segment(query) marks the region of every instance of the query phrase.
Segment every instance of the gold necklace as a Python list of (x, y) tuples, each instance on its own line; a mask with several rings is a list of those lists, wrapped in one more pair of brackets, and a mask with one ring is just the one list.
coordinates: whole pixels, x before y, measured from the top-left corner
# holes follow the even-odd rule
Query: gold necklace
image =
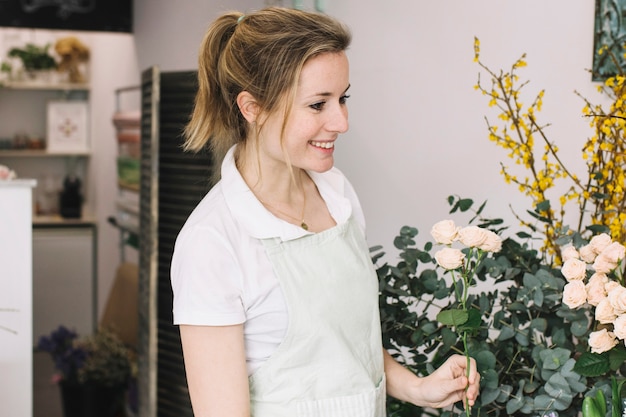
[(303, 192), (303, 205), (302, 210), (301, 219), (293, 216), (281, 210), (270, 204), (269, 204), (257, 197), (262, 204), (267, 207), (272, 209), (277, 212), (295, 221), (300, 223), (300, 227), (308, 232), (309, 227), (305, 221), (304, 217), (306, 205), (306, 192)]

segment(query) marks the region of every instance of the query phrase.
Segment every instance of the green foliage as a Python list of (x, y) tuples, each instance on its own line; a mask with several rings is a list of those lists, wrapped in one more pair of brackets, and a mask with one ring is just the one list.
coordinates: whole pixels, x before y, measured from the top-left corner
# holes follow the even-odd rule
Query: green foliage
[(42, 47), (32, 44), (28, 44), (23, 48), (13, 48), (8, 52), (8, 56), (18, 58), (22, 61), (25, 70), (40, 70), (55, 69), (57, 66), (56, 62), (52, 56), (48, 52), (50, 45), (48, 44)]
[[(429, 241), (421, 249), (416, 245), (417, 228), (404, 226), (393, 242), (399, 252), (399, 261), (394, 265), (383, 261), (384, 253), (381, 246), (372, 248), (372, 258), (376, 264), (380, 287), (380, 307), (384, 346), (400, 362), (419, 375), (428, 375), (453, 353), (463, 354), (462, 340), (448, 325), (467, 325), (473, 332), (468, 341), (469, 354), (476, 360), (481, 377), (481, 394), (471, 413), (476, 416), (543, 416), (555, 411), (561, 416), (577, 416), (582, 407), (583, 395), (588, 389), (587, 378), (575, 370), (575, 356), (587, 350), (584, 342), (589, 331), (589, 321), (583, 311), (571, 310), (561, 302), (564, 280), (558, 270), (544, 264), (537, 251), (524, 243), (528, 236), (522, 233), (515, 238), (505, 238), (500, 253), (485, 258), (476, 276), (478, 283), (470, 293), (468, 302), (471, 307), (465, 315), (458, 308), (453, 285), (446, 282), (444, 271), (436, 269), (431, 253), (433, 246)], [(449, 415), (450, 411), (423, 409), (389, 398), (387, 414), (391, 417), (410, 417), (426, 415)], [(472, 221), (497, 233), (506, 230), (501, 219), (485, 219), (480, 215), (485, 206), (484, 202), (476, 211)], [(451, 212), (473, 210), (473, 200), (449, 197)]]
[(78, 342), (76, 347), (83, 348), (89, 354), (82, 367), (78, 371), (78, 379), (80, 383), (95, 382), (103, 386), (113, 387), (126, 384), (131, 375), (130, 351), (127, 347), (115, 334), (108, 330), (101, 328), (98, 332)]

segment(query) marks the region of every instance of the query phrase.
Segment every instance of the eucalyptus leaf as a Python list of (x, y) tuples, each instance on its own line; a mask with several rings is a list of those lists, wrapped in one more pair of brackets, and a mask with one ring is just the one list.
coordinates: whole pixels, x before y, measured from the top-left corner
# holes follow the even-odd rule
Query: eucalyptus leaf
[(497, 340), (502, 341), (512, 338), (515, 336), (515, 330), (511, 327), (507, 326), (503, 326), (501, 330), (499, 336), (498, 334)]

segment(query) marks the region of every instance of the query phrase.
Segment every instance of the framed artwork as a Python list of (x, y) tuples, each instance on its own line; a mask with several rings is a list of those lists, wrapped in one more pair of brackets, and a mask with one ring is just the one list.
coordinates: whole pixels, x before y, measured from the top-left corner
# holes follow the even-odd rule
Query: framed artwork
[(47, 104), (47, 148), (49, 153), (80, 153), (89, 151), (88, 124), (88, 105), (87, 101), (49, 101)]
[[(626, 69), (626, 60), (624, 57), (626, 41), (626, 0), (596, 0), (595, 5), (594, 51), (593, 59), (592, 78), (593, 81), (601, 81), (617, 74)], [(603, 48), (607, 48), (601, 53), (598, 52)]]
[(132, 0), (0, 0), (0, 26), (34, 28), (115, 32), (132, 32)]

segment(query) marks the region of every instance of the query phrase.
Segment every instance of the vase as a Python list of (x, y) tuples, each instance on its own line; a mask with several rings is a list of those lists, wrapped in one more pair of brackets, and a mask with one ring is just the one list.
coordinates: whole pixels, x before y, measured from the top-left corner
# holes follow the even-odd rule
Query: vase
[(64, 417), (114, 417), (123, 409), (124, 405), (125, 392), (126, 386), (122, 385), (110, 387), (91, 383), (80, 384), (64, 381), (60, 382), (61, 395)]

